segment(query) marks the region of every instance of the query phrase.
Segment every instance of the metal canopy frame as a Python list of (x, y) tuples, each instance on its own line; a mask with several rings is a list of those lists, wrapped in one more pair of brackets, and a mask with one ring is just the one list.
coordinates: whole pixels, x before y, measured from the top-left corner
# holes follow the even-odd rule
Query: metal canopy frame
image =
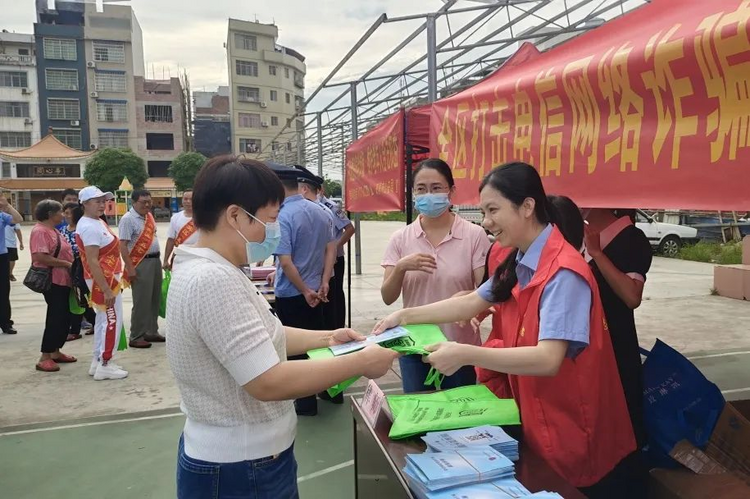
[[(257, 156), (269, 156), (282, 161), (317, 165), (318, 174), (337, 179), (343, 178), (345, 148), (357, 138), (359, 129), (365, 131), (401, 107), (426, 104), (464, 89), (500, 66), (515, 50), (521, 42), (554, 43), (597, 27), (604, 22), (645, 4), (650, 0), (505, 0), (466, 2), (444, 0), (444, 5), (437, 11), (389, 18), (386, 14), (380, 15), (310, 95), (298, 111), (285, 125), (272, 141), (266, 143)], [(387, 26), (396, 24), (402, 27), (415, 21), (422, 21), (375, 64), (355, 78), (336, 79), (372, 37)], [(421, 37), (424, 49), (415, 60), (401, 68), (394, 59), (408, 47), (412, 49)], [(332, 98), (322, 91), (341, 88), (341, 92)], [(272, 143), (279, 143), (281, 151), (272, 151)], [(312, 112), (304, 111), (311, 107), (318, 108)]]

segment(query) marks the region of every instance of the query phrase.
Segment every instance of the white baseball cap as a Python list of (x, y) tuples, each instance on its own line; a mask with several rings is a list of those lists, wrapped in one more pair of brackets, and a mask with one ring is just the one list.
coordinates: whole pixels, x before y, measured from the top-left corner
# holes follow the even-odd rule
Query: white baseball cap
[(78, 195), (79, 199), (79, 202), (83, 203), (90, 200), (103, 197), (107, 200), (111, 200), (116, 197), (110, 192), (104, 192), (96, 186), (89, 186), (80, 190)]

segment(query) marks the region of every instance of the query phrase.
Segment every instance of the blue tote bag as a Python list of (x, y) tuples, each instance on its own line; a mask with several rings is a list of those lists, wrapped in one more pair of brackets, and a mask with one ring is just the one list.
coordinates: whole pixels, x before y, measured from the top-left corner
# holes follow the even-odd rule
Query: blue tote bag
[(707, 379), (687, 358), (658, 339), (650, 352), (640, 349), (646, 359), (643, 366), (644, 388), (644, 417), (649, 438), (649, 453), (651, 457), (663, 462), (676, 443), (684, 439), (704, 450), (726, 402), (718, 387)]

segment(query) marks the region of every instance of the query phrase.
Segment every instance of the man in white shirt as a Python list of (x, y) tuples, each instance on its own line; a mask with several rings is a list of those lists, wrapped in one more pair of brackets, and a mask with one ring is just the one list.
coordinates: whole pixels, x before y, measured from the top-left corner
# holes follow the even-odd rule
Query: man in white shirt
[(193, 215), (192, 202), (193, 191), (192, 189), (184, 191), (182, 199), (183, 210), (173, 215), (171, 219), (163, 264), (164, 270), (171, 270), (172, 266), (172, 254), (175, 248), (183, 244), (190, 245), (194, 245), (198, 239), (198, 232), (192, 220)]

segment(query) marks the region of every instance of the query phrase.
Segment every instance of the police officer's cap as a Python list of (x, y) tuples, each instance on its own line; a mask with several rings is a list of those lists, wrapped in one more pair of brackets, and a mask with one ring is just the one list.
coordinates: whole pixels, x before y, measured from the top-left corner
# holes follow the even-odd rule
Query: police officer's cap
[(322, 187), (324, 180), (320, 177), (315, 175), (304, 167), (295, 164), (295, 168), (297, 171), (298, 176), (297, 178), (298, 182), (305, 183), (310, 185), (318, 189)]
[(299, 174), (297, 169), (284, 165), (268, 161), (264, 163), (282, 180), (296, 180)]

